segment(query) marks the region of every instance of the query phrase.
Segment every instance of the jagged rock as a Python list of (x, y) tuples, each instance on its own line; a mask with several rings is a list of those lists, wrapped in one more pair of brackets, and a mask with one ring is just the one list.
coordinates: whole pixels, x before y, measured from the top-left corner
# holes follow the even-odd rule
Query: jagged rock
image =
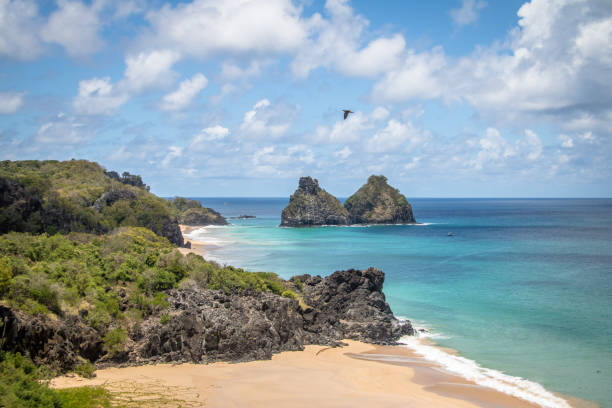
[(353, 224), (407, 224), (416, 222), (410, 205), (405, 196), (401, 194), (398, 190), (388, 185), (386, 177), (381, 175), (377, 176), (373, 175), (368, 178), (367, 183), (345, 201), (344, 205), (350, 216), (350, 222)]
[[(217, 290), (193, 288), (174, 289), (167, 292), (168, 309), (148, 317), (144, 322), (134, 322), (129, 328), (124, 350), (111, 356), (105, 355), (100, 333), (85, 325), (79, 316), (59, 316), (55, 319), (45, 316), (33, 316), (0, 305), (2, 349), (30, 355), (37, 364), (46, 364), (57, 370), (64, 371), (71, 370), (83, 357), (101, 366), (117, 364), (140, 364), (154, 362), (191, 362), (242, 361), (271, 358), (274, 353), (291, 350), (302, 350), (305, 345), (314, 344), (337, 346), (346, 338), (380, 344), (392, 344), (402, 336), (414, 334), (410, 322), (400, 322), (394, 317), (382, 291), (384, 273), (376, 268), (339, 271), (324, 279), (319, 276), (304, 275), (292, 278), (288, 285), (293, 285), (307, 306), (303, 308), (297, 300), (266, 292), (237, 293), (229, 294)], [(169, 315), (170, 319), (161, 319), (161, 313)]]
[(290, 350), (301, 350), (306, 344), (339, 345), (342, 339), (351, 339), (380, 344), (394, 344), (401, 336), (415, 334), (409, 322), (400, 322), (394, 317), (382, 291), (384, 272), (372, 267), (367, 270), (353, 270), (339, 271), (324, 279), (319, 276), (304, 275), (292, 278), (296, 291), (301, 294), (308, 307), (302, 309), (296, 300), (264, 292), (244, 294), (226, 294), (220, 291), (195, 288), (168, 291), (169, 308), (166, 312), (172, 317), (164, 324), (158, 316), (152, 316), (132, 331), (133, 347), (127, 356), (130, 363), (181, 361), (186, 362), (240, 361), (270, 358), (273, 353)]
[(34, 316), (0, 305), (0, 321), (3, 325), (0, 329), (2, 336), (1, 345), (3, 350), (27, 354), (38, 364), (44, 364), (55, 370), (64, 371), (73, 369), (80, 361), (79, 357), (95, 361), (103, 355), (103, 345), (102, 340), (97, 332), (85, 324), (77, 316), (69, 316), (64, 319), (55, 319), (45, 316)]
[(292, 282), (301, 281), (303, 300), (312, 309), (304, 311), (304, 330), (311, 335), (308, 342), (320, 343), (322, 339), (329, 338), (335, 340), (346, 338), (372, 343), (383, 344), (395, 343), (402, 335), (414, 335), (414, 330), (409, 322), (401, 322), (395, 318), (388, 304), (382, 291), (384, 279), (384, 273), (376, 268), (370, 268), (366, 270), (356, 270), (352, 269), (336, 272), (324, 279), (318, 276), (304, 275), (292, 278)]
[(290, 197), (290, 201), (283, 211), (281, 217), (281, 226), (298, 227), (321, 225), (347, 225), (349, 220), (349, 215), (338, 199), (319, 187), (317, 180), (310, 177), (301, 177), (299, 181), (299, 186), (295, 193)]
[(228, 217), (231, 219), (252, 219), (256, 218), (256, 216), (250, 215), (238, 215), (240, 216)]
[(139, 338), (129, 356), (130, 362), (136, 363), (152, 361), (184, 361), (193, 362), (242, 361), (258, 359), (269, 359), (273, 353), (289, 350), (303, 350), (303, 338), (302, 319), (297, 301), (269, 293), (261, 292), (243, 295), (229, 295), (219, 291), (199, 289), (171, 290), (168, 294), (170, 320), (164, 324), (156, 317), (148, 319), (139, 327)]
[(200, 208), (190, 208), (185, 211), (181, 214), (180, 220), (181, 224), (195, 226), (218, 225), (226, 225), (228, 224), (225, 218), (221, 214), (210, 208), (202, 207)]

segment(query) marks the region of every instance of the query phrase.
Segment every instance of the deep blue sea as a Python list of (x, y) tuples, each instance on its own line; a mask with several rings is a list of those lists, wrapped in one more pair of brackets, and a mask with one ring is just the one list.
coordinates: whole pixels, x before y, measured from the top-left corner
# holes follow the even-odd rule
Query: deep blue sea
[(402, 226), (398, 225), (353, 227), (279, 228), (280, 214), (289, 199), (267, 198), (200, 198), (201, 202), (228, 217), (244, 214), (255, 215), (257, 219), (231, 220), (232, 226), (201, 229), (196, 232), (202, 240), (217, 242), (220, 246), (210, 254), (214, 260), (256, 271), (274, 271), (284, 278), (303, 273), (327, 275), (338, 269), (377, 267), (386, 273), (384, 291), (395, 314), (409, 318), (418, 325), (430, 328), (436, 343), (459, 351), (462, 357), (475, 361), (481, 366), (541, 384), (548, 390), (597, 402), (605, 407), (612, 407), (612, 199), (411, 199), (415, 217), (424, 225)]

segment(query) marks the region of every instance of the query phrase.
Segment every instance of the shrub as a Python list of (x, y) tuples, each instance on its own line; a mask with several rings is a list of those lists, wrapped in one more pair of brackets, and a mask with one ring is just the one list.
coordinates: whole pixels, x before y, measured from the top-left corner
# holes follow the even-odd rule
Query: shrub
[(107, 332), (103, 339), (104, 346), (107, 352), (112, 356), (117, 354), (123, 351), (127, 340), (127, 332), (124, 328), (118, 327)]
[(282, 292), (281, 296), (288, 298), (294, 299), (298, 298), (297, 297), (296, 293), (290, 290), (286, 290)]
[(84, 378), (93, 378), (95, 373), (96, 369), (95, 365), (88, 361), (85, 361), (84, 363), (76, 365), (74, 370), (76, 374), (77, 374)]

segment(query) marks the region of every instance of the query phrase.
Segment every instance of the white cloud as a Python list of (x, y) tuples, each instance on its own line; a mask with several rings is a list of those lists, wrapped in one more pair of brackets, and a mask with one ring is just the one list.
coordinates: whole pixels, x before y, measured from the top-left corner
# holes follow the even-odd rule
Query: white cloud
[(24, 60), (32, 59), (38, 56), (42, 51), (38, 33), (38, 28), (41, 23), (38, 14), (38, 9), (35, 1), (21, 0), (0, 0), (0, 56)]
[(390, 37), (382, 37), (373, 39), (362, 48), (360, 40), (364, 30), (369, 23), (362, 15), (355, 15), (347, 0), (328, 0), (325, 5), (325, 9), (330, 19), (323, 18), (316, 13), (308, 23), (310, 36), (300, 47), (292, 64), (292, 70), (295, 76), (302, 78), (307, 77), (310, 71), (319, 67), (325, 67), (334, 69), (345, 75), (363, 77), (373, 77), (398, 65), (405, 48), (405, 41), (402, 35), (396, 34)]
[(53, 146), (57, 145), (64, 146), (69, 145), (73, 147), (80, 144), (93, 136), (93, 132), (91, 131), (90, 127), (76, 120), (72, 117), (65, 116), (57, 117), (52, 121), (42, 124), (37, 132), (32, 137), (28, 139), (26, 149), (37, 150), (45, 145), (49, 145)]
[(265, 1), (247, 0), (229, 0), (221, 2), (210, 0), (196, 0), (190, 3), (179, 4), (174, 7), (167, 4), (158, 10), (149, 12), (146, 16), (152, 29), (152, 35), (147, 35), (141, 39), (142, 44), (167, 47), (192, 56), (205, 57), (218, 53), (274, 53), (290, 51), (300, 46), (307, 34), (305, 24), (300, 18), (301, 9), (288, 0), (269, 0)]
[(103, 78), (95, 78), (88, 80), (79, 81), (79, 87), (78, 94), (73, 101), (73, 107), (77, 113), (93, 115), (100, 115), (98, 114), (108, 115), (112, 114), (129, 99), (128, 95), (117, 90), (116, 86), (111, 83), (108, 76)]
[(219, 125), (215, 125), (215, 126), (202, 129), (202, 131), (191, 140), (190, 149), (200, 149), (206, 145), (205, 142), (219, 141), (225, 139), (229, 135), (230, 131), (226, 128)]
[(496, 121), (510, 123), (527, 123), (541, 119), (554, 120), (568, 130), (606, 129), (604, 124), (612, 115), (612, 82), (608, 79), (612, 66), (612, 9), (607, 2), (590, 2), (583, 0), (533, 0), (520, 7), (518, 26), (511, 30), (505, 43), (477, 49), (471, 56), (459, 58), (448, 57), (440, 47), (424, 52), (409, 51), (400, 67), (388, 71), (373, 87), (372, 94), (374, 100), (384, 102), (401, 102), (423, 99), (440, 99), (444, 101), (466, 101), (476, 108), (480, 114)]
[(485, 1), (477, 0), (462, 0), (461, 8), (457, 9), (452, 9), (450, 12), (451, 17), (456, 25), (462, 26), (470, 24), (474, 22), (478, 19), (478, 14), (481, 10), (487, 6), (487, 4)]
[(12, 114), (19, 110), (23, 106), (24, 100), (24, 93), (12, 92), (0, 92), (0, 114)]
[(124, 76), (125, 77), (123, 86), (133, 92), (138, 92), (152, 88), (159, 88), (167, 86), (173, 82), (177, 75), (171, 68), (180, 59), (180, 55), (177, 52), (169, 50), (155, 50), (148, 52), (142, 52), (135, 55), (131, 55), (126, 58), (126, 68)]
[(387, 124), (386, 127), (379, 131), (371, 138), (366, 143), (366, 149), (371, 152), (389, 152), (401, 150), (402, 151), (410, 151), (427, 140), (429, 136), (427, 132), (424, 132), (418, 129), (410, 122), (403, 123), (394, 119), (390, 119)]
[(47, 42), (61, 44), (70, 56), (84, 56), (93, 54), (103, 46), (103, 41), (99, 38), (98, 33), (101, 28), (101, 22), (95, 5), (87, 6), (79, 1), (62, 0), (58, 0), (58, 4), (59, 8), (50, 15), (47, 22), (41, 31), (42, 39)]
[(565, 148), (573, 148), (574, 146), (574, 142), (572, 138), (570, 136), (561, 134), (563, 135), (559, 135), (559, 139), (562, 141), (561, 146)]
[(173, 160), (182, 156), (183, 152), (183, 148), (176, 146), (169, 146), (168, 150), (169, 150), (165, 157), (163, 159), (161, 163), (162, 167), (168, 167), (168, 166)]
[(314, 152), (306, 145), (300, 144), (290, 146), (284, 149), (276, 146), (266, 146), (254, 152), (252, 158), (253, 169), (255, 173), (266, 175), (280, 175), (297, 174), (300, 170), (299, 166), (312, 164), (315, 160)]
[(272, 106), (269, 100), (263, 99), (254, 104), (253, 109), (246, 112), (243, 119), (240, 129), (243, 135), (247, 137), (256, 137), (265, 136), (268, 138), (277, 138), (285, 134), (299, 107), (282, 105)]
[(345, 160), (349, 157), (352, 153), (351, 149), (347, 146), (346, 146), (341, 149), (337, 151), (333, 152), (333, 156), (340, 159)]
[(164, 96), (161, 103), (161, 110), (171, 111), (182, 110), (189, 106), (192, 101), (206, 86), (208, 82), (207, 78), (203, 74), (199, 73), (190, 78), (181, 82), (177, 90)]
[(349, 115), (346, 120), (342, 119), (338, 120), (330, 129), (328, 126), (318, 126), (311, 138), (312, 142), (321, 143), (342, 144), (361, 140), (366, 136), (366, 132), (374, 128), (380, 122), (387, 118), (390, 113), (385, 107), (376, 107), (373, 111), (368, 114), (358, 111)]

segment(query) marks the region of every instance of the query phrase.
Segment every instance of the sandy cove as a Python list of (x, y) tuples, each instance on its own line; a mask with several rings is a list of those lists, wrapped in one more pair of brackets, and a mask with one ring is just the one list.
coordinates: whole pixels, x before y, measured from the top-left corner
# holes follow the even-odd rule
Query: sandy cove
[[(304, 351), (284, 352), (273, 356), (271, 360), (236, 363), (216, 363), (207, 365), (189, 364), (162, 364), (97, 370), (97, 378), (59, 377), (52, 381), (52, 387), (61, 388), (89, 385), (101, 385), (118, 394), (123, 401), (140, 401), (145, 406), (162, 407), (342, 407), (535, 407), (522, 400), (475, 384), (449, 374), (403, 347), (378, 346), (347, 340), (348, 347), (332, 348), (320, 346), (307, 346)], [(380, 361), (394, 355), (394, 362)]]
[(191, 252), (202, 256), (206, 256), (206, 247), (215, 245), (205, 242), (191, 239), (186, 236), (195, 230), (204, 227), (196, 226), (179, 225), (184, 238), (185, 243), (189, 242), (191, 245), (191, 249), (187, 248), (178, 248), (181, 253), (186, 254)]

